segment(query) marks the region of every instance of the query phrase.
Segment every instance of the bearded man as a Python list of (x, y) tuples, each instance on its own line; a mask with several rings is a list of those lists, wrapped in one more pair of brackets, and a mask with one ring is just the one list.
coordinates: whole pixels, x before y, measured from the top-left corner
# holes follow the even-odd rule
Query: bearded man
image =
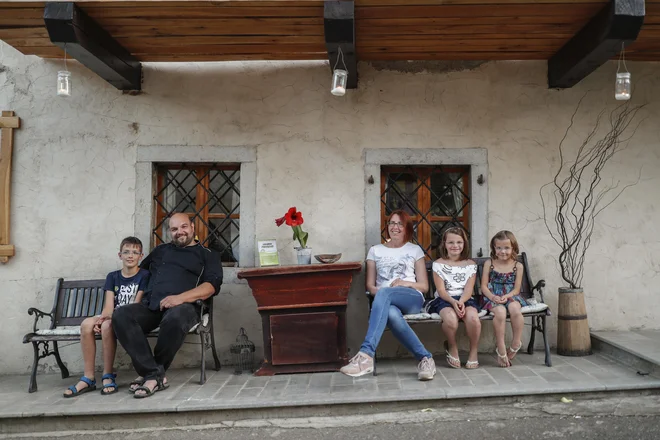
[[(135, 398), (144, 398), (169, 387), (165, 374), (190, 329), (200, 321), (200, 307), (196, 301), (207, 300), (219, 292), (223, 277), (221, 262), (217, 254), (205, 247), (195, 240), (194, 225), (186, 214), (176, 213), (169, 218), (169, 225), (172, 241), (158, 246), (143, 260), (141, 267), (152, 274), (141, 304), (130, 304), (117, 309), (112, 316), (112, 323), (118, 340), (131, 358), (136, 371), (140, 376), (132, 382), (129, 391), (135, 394)], [(145, 334), (159, 327), (159, 332), (157, 341), (153, 354)]]

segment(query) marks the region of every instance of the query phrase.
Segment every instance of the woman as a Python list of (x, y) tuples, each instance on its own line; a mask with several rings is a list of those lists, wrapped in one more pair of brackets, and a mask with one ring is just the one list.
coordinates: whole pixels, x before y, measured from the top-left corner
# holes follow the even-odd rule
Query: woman
[(370, 294), (375, 296), (371, 311), (367, 333), (359, 352), (339, 371), (354, 378), (373, 372), (373, 355), (387, 325), (395, 336), (419, 361), (418, 380), (432, 380), (436, 372), (435, 364), (431, 354), (423, 345), (403, 317), (404, 314), (419, 313), (423, 305), (424, 299), (423, 293), (429, 289), (423, 249), (409, 241), (413, 233), (413, 223), (409, 215), (400, 209), (390, 215), (387, 222), (386, 243), (373, 246), (369, 251), (366, 263), (366, 287)]

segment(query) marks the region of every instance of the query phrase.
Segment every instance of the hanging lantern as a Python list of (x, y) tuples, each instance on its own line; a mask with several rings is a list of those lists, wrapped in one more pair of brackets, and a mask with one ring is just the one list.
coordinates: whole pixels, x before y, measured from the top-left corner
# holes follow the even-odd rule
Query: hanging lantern
[(57, 96), (70, 97), (71, 95), (71, 72), (64, 70), (66, 71), (59, 71), (57, 79)]
[[(341, 47), (342, 46), (338, 46), (338, 52), (336, 61), (333, 70), (332, 84), (331, 89), (331, 93), (336, 96), (344, 96), (346, 92), (347, 84), (348, 73), (343, 54)], [(337, 67), (340, 60), (341, 60), (343, 67), (338, 69)]]
[(332, 83), (331, 93), (336, 96), (344, 96), (346, 92), (347, 78), (348, 74), (346, 70), (340, 69), (336, 69), (333, 74)]
[(230, 353), (232, 354), (233, 362), (235, 369), (235, 374), (240, 375), (244, 371), (254, 372), (254, 359), (255, 345), (248, 338), (244, 328), (240, 328), (239, 334), (236, 338), (236, 342), (230, 345)]
[[(627, 68), (625, 61), (625, 43), (622, 43), (622, 47), (619, 58), (616, 76), (615, 87), (615, 100), (629, 100), (631, 97), (631, 75)], [(619, 71), (623, 62), (624, 72), (619, 73)]]
[(631, 74), (628, 72), (625, 72), (616, 74), (615, 91), (615, 100), (629, 100), (631, 97)]
[(64, 48), (64, 70), (58, 71), (57, 82), (57, 96), (67, 97), (71, 97), (71, 72), (68, 71), (67, 66), (67, 53), (66, 42)]

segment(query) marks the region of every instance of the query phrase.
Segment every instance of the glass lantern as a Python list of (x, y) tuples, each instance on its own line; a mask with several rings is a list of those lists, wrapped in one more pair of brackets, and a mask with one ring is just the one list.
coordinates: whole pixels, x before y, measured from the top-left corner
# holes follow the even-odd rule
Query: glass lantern
[(625, 72), (616, 74), (615, 91), (615, 100), (629, 100), (631, 97), (631, 74), (628, 72)]
[(340, 69), (335, 69), (333, 74), (332, 83), (331, 93), (336, 96), (344, 96), (346, 92), (347, 79), (348, 73), (346, 70)]
[(59, 71), (57, 79), (57, 96), (70, 97), (71, 95), (71, 72), (67, 71)]

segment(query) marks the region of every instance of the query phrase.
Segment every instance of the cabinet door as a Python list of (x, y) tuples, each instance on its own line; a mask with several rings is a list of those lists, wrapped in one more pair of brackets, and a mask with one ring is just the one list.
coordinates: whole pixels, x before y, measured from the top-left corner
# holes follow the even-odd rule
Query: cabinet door
[(270, 328), (273, 365), (322, 363), (338, 361), (338, 315), (334, 312), (321, 312), (319, 313), (307, 313), (272, 315), (270, 319)]

